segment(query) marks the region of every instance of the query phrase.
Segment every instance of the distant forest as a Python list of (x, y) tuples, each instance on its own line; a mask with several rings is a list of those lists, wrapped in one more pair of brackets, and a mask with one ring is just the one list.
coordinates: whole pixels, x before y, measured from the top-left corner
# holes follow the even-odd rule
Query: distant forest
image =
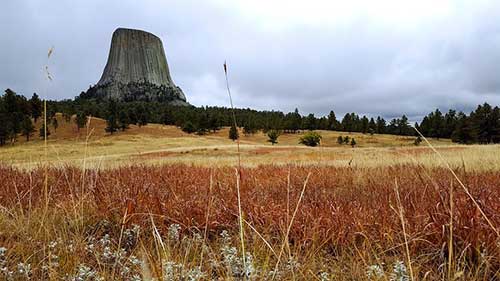
[[(47, 135), (50, 135), (50, 129), (58, 126), (57, 121), (54, 117), (56, 112), (62, 113), (66, 122), (73, 122), (78, 129), (85, 127), (88, 115), (105, 119), (107, 123), (106, 131), (111, 134), (128, 129), (130, 123), (142, 126), (148, 123), (157, 123), (177, 126), (187, 133), (206, 134), (216, 131), (223, 127), (232, 125), (232, 112), (230, 108), (216, 107), (173, 106), (159, 102), (137, 101), (123, 102), (89, 99), (80, 96), (73, 100), (47, 101)], [(360, 132), (366, 134), (388, 134), (408, 136), (417, 136), (416, 132), (409, 123), (406, 115), (387, 121), (380, 117), (371, 118), (353, 113), (348, 113), (338, 120), (333, 110), (327, 116), (317, 117), (313, 114), (302, 116), (297, 109), (293, 112), (285, 113), (278, 111), (260, 111), (249, 109), (235, 109), (236, 117), (245, 134), (252, 134), (260, 131), (279, 130), (285, 133), (295, 133), (305, 130), (329, 130), (351, 132)], [(450, 110), (444, 114), (438, 109), (428, 114), (420, 124), (413, 124), (424, 136), (434, 138), (451, 138), (453, 142), (468, 144), (478, 143), (483, 144), (500, 143), (500, 110), (498, 106), (493, 107), (485, 102), (469, 114)], [(8, 89), (0, 97), (0, 144), (13, 143), (21, 136), (29, 140), (35, 136), (43, 138), (45, 130), (42, 126), (36, 133), (34, 123), (43, 116), (43, 103), (36, 93), (29, 99)]]

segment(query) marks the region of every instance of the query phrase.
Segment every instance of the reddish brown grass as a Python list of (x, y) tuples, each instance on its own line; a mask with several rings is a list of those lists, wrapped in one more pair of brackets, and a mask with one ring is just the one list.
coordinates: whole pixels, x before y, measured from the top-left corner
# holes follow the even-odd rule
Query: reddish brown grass
[[(394, 210), (396, 206), (394, 183), (396, 178), (406, 219), (410, 253), (414, 257), (425, 257), (422, 262), (432, 270), (445, 262), (449, 229), (449, 184), (455, 184), (450, 172), (443, 169), (428, 170), (415, 166), (400, 166), (388, 168), (358, 169), (323, 167), (288, 167), (262, 166), (242, 170), (241, 195), (245, 219), (257, 230), (270, 239), (273, 245), (279, 244), (279, 238), (287, 227), (287, 175), (291, 168), (290, 202), (297, 202), (306, 176), (311, 173), (307, 190), (289, 234), (289, 243), (301, 249), (320, 249), (334, 256), (355, 247), (375, 246), (379, 255), (401, 255), (404, 240), (398, 215)], [(133, 166), (103, 171), (87, 171), (85, 182), (82, 182), (81, 170), (75, 168), (53, 169), (49, 170), (50, 206), (68, 205), (73, 200), (86, 196), (85, 203), (97, 211), (95, 216), (120, 224), (125, 209), (128, 213), (127, 223), (149, 224), (151, 213), (162, 219), (156, 220), (157, 227), (164, 229), (173, 223), (179, 223), (186, 229), (203, 229), (207, 227), (212, 236), (224, 229), (238, 231), (238, 210), (234, 169), (228, 168), (214, 169), (207, 168), (176, 165), (160, 167)], [(496, 235), (482, 218), (477, 209), (468, 197), (457, 189), (453, 195), (454, 208), (453, 229), (454, 252), (461, 254), (473, 269), (482, 252), (497, 258), (489, 260), (493, 268), (500, 268), (500, 251)], [(43, 205), (44, 169), (38, 169), (26, 172), (3, 166), (0, 170), (0, 204), (7, 209), (21, 209), (26, 213)], [(466, 173), (456, 171), (495, 226), (500, 225), (500, 172)], [(206, 207), (212, 197), (213, 207), (207, 220)], [(209, 193), (211, 173), (214, 184)], [(8, 237), (2, 234), (0, 240), (5, 241)], [(83, 183), (85, 194), (80, 194)]]

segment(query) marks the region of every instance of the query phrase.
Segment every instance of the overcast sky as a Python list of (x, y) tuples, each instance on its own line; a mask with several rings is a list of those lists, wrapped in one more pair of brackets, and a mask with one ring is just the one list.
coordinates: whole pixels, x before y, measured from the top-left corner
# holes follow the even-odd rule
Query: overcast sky
[[(348, 111), (375, 116), (379, 114), (388, 118), (404, 113), (414, 120), (438, 107), (444, 110), (451, 108), (469, 111), (481, 102), (500, 105), (500, 1), (476, 0), (472, 1), (450, 0), (369, 0), (365, 1), (267, 0), (240, 1), (230, 0), (181, 0), (177, 1), (129, 0), (110, 1), (94, 0), (76, 1), (2, 0), (0, 4), (0, 89), (10, 88), (29, 97), (34, 92), (50, 99), (72, 98), (98, 81), (106, 63), (113, 31), (119, 27), (141, 29), (154, 33), (162, 39), (173, 79), (184, 91), (192, 105), (228, 105), (222, 66), (224, 59), (228, 61), (231, 85), (235, 106), (290, 111), (298, 107), (301, 113), (327, 114), (332, 108), (339, 117)], [(54, 79), (50, 84), (43, 74), (47, 50), (52, 46), (56, 49), (48, 64)]]

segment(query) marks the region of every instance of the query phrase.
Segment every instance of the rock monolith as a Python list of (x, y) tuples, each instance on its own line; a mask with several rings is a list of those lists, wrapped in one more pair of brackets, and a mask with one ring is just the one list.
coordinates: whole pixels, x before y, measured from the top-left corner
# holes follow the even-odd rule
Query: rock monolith
[(107, 63), (100, 79), (97, 84), (89, 89), (86, 93), (82, 93), (81, 97), (86, 98), (96, 98), (113, 99), (121, 101), (149, 101), (166, 102), (176, 105), (188, 105), (186, 98), (181, 88), (175, 85), (171, 77), (162, 42), (160, 38), (148, 32), (132, 29), (118, 28), (113, 34)]

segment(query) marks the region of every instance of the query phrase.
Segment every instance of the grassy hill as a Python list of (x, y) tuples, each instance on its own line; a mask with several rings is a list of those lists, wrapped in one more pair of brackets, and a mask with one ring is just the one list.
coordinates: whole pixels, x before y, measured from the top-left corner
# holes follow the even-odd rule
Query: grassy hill
[[(105, 120), (97, 118), (91, 118), (89, 126), (78, 131), (74, 122), (67, 122), (57, 113), (58, 126), (57, 130), (49, 126), (51, 132), (46, 149), (43, 141), (37, 135), (28, 143), (21, 137), (18, 143), (1, 148), (0, 161), (17, 167), (30, 168), (35, 167), (42, 163), (85, 165), (89, 167), (113, 167), (140, 163), (152, 165), (171, 163), (180, 163), (204, 166), (233, 166), (237, 160), (236, 142), (231, 141), (228, 137), (228, 128), (224, 128), (217, 132), (201, 136), (184, 133), (178, 127), (152, 124), (142, 127), (131, 125), (129, 130), (111, 135), (104, 132)], [(414, 137), (387, 135), (376, 135), (328, 131), (319, 131), (323, 139), (320, 147), (312, 148), (298, 144), (301, 134), (284, 134), (280, 136), (278, 144), (273, 146), (267, 141), (267, 136), (261, 132), (251, 135), (245, 135), (240, 132), (240, 143), (242, 163), (247, 166), (257, 166), (263, 164), (318, 164), (332, 166), (342, 166), (353, 165), (371, 167), (376, 166), (419, 162), (424, 165), (434, 166), (442, 164), (436, 155), (423, 143), (417, 148), (413, 143)], [(454, 145), (448, 139), (430, 140), (449, 160), (452, 165), (461, 166), (463, 162), (475, 169), (494, 168), (498, 166), (500, 156), (492, 152), (497, 146), (470, 146)], [(354, 137), (358, 143), (356, 147), (336, 144), (338, 135)], [(37, 129), (42, 124), (38, 120)]]

